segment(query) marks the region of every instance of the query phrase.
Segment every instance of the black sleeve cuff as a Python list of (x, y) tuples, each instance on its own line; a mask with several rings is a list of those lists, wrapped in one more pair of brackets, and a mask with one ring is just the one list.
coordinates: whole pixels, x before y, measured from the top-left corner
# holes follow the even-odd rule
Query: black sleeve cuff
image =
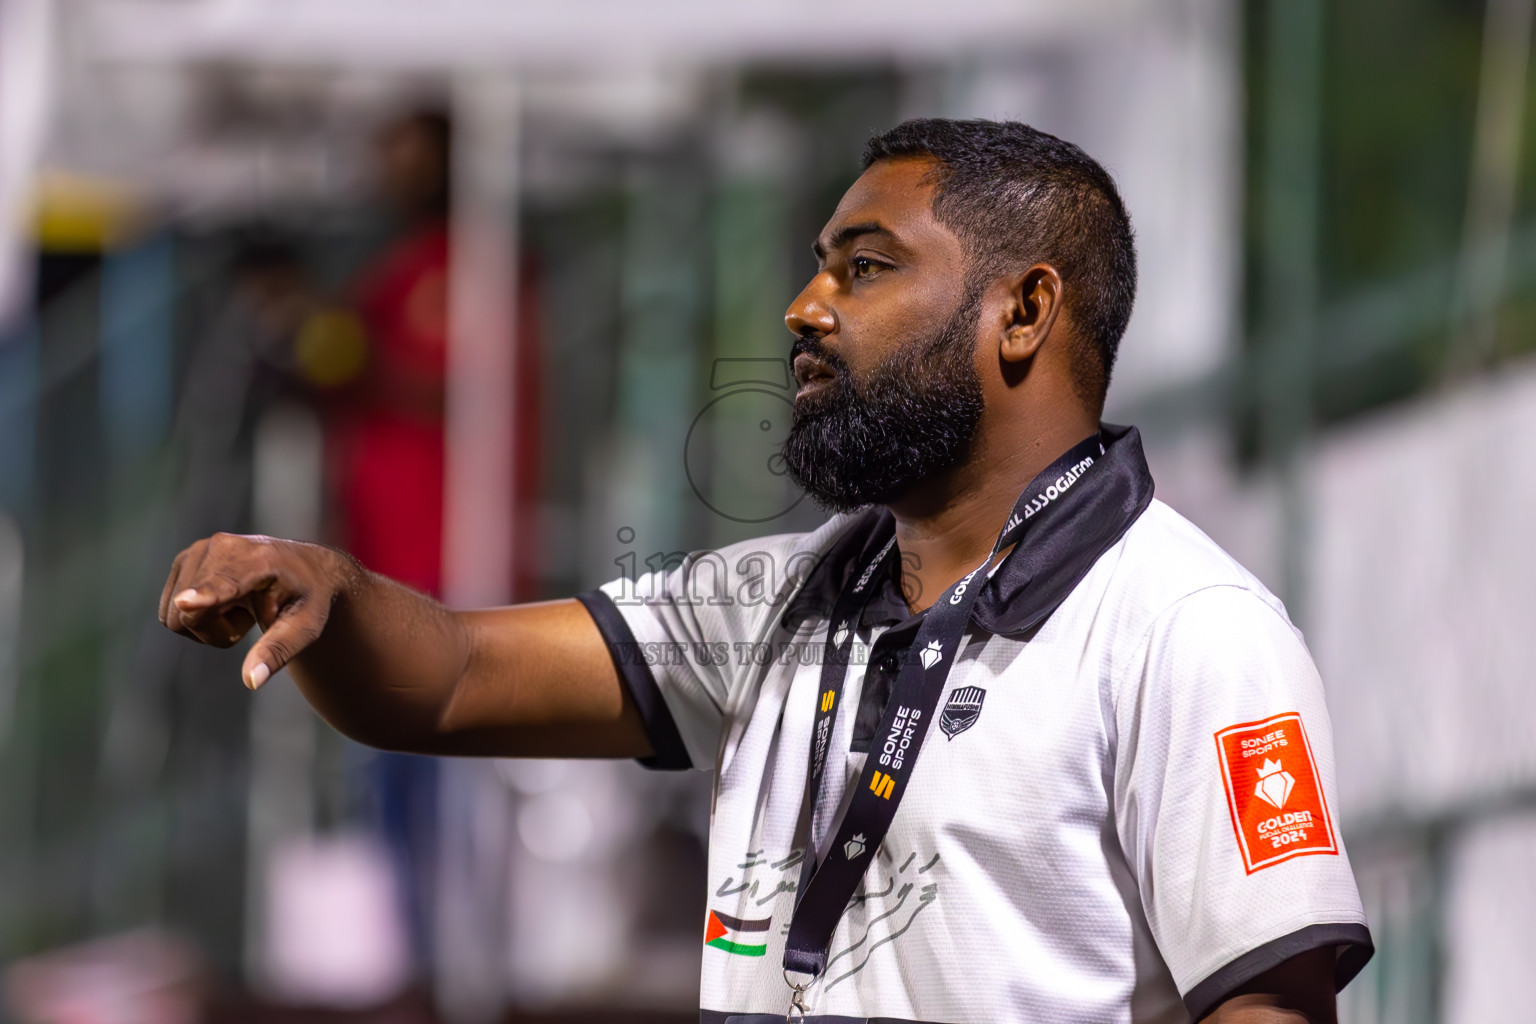
[(658, 770), (688, 770), (693, 765), (670, 711), (630, 629), (610, 597), (599, 589), (575, 595), (592, 617), (604, 639), (619, 675), (638, 711), (654, 752), (651, 757), (637, 759), (642, 766)]
[(1338, 951), (1335, 972), (1335, 991), (1342, 990), (1362, 969), (1375, 951), (1368, 928), (1358, 923), (1326, 923), (1308, 926), (1259, 946), (1219, 969), (1191, 989), (1183, 998), (1192, 1019), (1198, 1021), (1237, 988), (1298, 954), (1322, 947), (1335, 947)]

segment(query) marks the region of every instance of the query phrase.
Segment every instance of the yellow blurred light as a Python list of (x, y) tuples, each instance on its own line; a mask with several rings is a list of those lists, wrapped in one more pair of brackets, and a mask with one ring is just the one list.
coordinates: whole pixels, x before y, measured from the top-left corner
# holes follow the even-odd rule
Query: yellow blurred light
[(336, 387), (354, 380), (363, 370), (367, 362), (368, 346), (364, 329), (355, 314), (342, 310), (323, 310), (308, 317), (297, 332), (295, 352), (300, 372), (312, 384), (322, 387)]
[(144, 228), (147, 217), (144, 202), (130, 187), (111, 179), (65, 171), (50, 170), (40, 173), (33, 191), (32, 206), (32, 225), (34, 237), (40, 249), (51, 252), (98, 252), (128, 242)]

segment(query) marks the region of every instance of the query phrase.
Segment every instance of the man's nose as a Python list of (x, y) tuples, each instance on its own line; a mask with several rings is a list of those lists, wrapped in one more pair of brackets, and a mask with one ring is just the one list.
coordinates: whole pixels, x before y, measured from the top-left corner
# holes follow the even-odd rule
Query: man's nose
[(835, 284), (830, 273), (822, 272), (813, 277), (790, 305), (785, 313), (785, 325), (793, 335), (817, 334), (824, 336), (834, 333), (837, 325), (828, 297)]

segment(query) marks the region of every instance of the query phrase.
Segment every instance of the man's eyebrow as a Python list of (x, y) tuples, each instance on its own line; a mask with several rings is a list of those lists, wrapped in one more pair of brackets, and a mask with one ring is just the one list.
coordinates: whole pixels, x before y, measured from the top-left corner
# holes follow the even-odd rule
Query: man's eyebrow
[(875, 221), (869, 221), (844, 225), (832, 233), (825, 247), (819, 237), (812, 244), (814, 254), (818, 260), (824, 259), (828, 250), (841, 248), (854, 239), (866, 235), (877, 234), (895, 238), (894, 234), (887, 228)]

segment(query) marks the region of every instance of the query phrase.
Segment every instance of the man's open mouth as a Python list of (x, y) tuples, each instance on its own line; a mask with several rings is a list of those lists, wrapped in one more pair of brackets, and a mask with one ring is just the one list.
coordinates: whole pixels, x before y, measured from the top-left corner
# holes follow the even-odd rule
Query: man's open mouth
[(830, 364), (815, 356), (802, 352), (795, 357), (793, 367), (796, 380), (799, 385), (796, 395), (797, 399), (820, 390), (838, 379), (838, 373)]

